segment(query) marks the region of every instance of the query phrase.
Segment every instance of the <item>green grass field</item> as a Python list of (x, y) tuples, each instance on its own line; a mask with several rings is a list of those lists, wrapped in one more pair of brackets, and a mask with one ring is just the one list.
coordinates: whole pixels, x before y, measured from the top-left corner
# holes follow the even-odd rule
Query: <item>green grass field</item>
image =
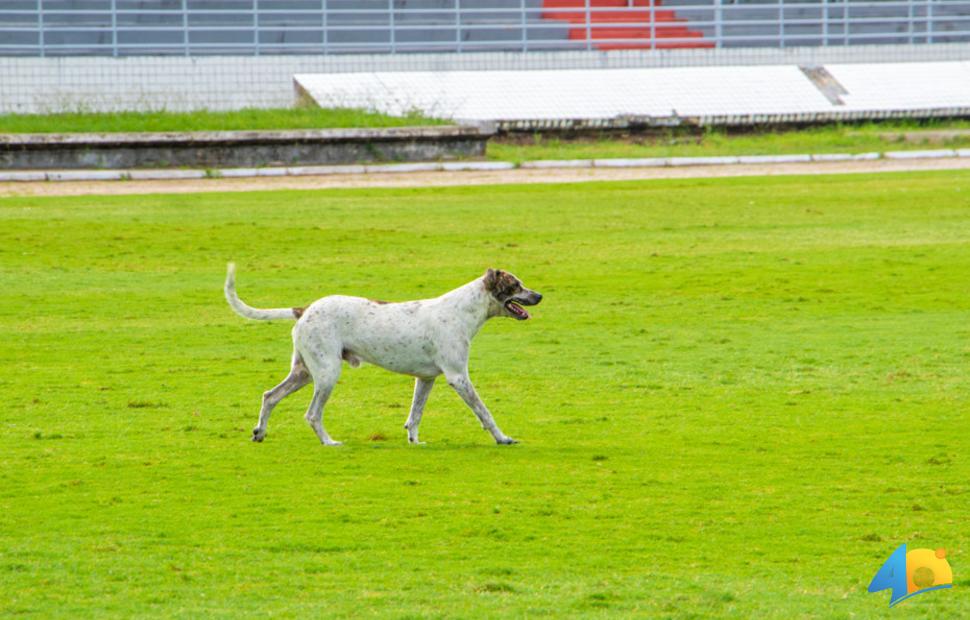
[[(0, 420), (0, 617), (309, 617), (476, 618), (491, 617), (954, 618), (970, 616), (970, 460), (967, 453), (970, 345), (970, 171), (856, 176), (751, 178), (468, 188), (1, 199), (0, 388), (7, 408)], [(347, 445), (324, 449), (302, 419), (311, 392), (300, 391), (276, 408), (265, 444), (249, 442), (261, 393), (286, 375), (290, 324), (248, 322), (231, 313), (220, 293), (226, 260), (237, 260), (239, 294), (254, 306), (298, 305), (337, 291), (394, 300), (434, 296), (476, 277), (489, 265), (508, 268), (546, 296), (530, 321), (492, 320), (473, 343), (472, 378), (503, 429), (522, 444), (497, 447), (445, 384), (433, 391), (420, 433), (427, 446), (407, 446), (403, 429), (412, 381), (376, 368), (346, 369), (325, 414), (328, 431)], [(866, 585), (889, 554), (904, 541), (911, 547), (947, 547), (957, 586), (888, 608), (889, 593), (867, 594)]]
[(247, 109), (223, 112), (202, 111), (184, 112), (133, 112), (93, 113), (87, 112), (44, 114), (0, 114), (0, 133), (149, 132), (320, 129), (332, 128), (385, 127), (438, 124), (443, 122), (414, 115), (397, 117), (354, 109), (325, 109), (309, 106), (272, 109)]
[(712, 129), (696, 135), (674, 132), (650, 136), (633, 136), (624, 140), (606, 136), (570, 139), (538, 135), (531, 138), (502, 139), (489, 141), (488, 152), (490, 159), (518, 162), (547, 159), (639, 158), (662, 157), (686, 157), (759, 154), (768, 155), (825, 153), (853, 153), (970, 147), (970, 121), (890, 121), (879, 123), (847, 124), (830, 124), (792, 130), (783, 129), (755, 131), (748, 133), (729, 133), (719, 129)]

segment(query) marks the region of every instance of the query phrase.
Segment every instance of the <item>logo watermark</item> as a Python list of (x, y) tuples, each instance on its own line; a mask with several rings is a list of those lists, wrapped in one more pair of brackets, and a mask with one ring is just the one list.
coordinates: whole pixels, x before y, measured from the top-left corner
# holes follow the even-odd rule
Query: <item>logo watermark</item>
[(906, 544), (901, 544), (890, 556), (877, 572), (868, 587), (868, 592), (873, 593), (888, 589), (892, 589), (890, 608), (913, 596), (938, 589), (951, 588), (953, 579), (951, 567), (947, 561), (945, 549), (941, 548), (935, 550), (925, 549), (914, 549), (908, 552)]

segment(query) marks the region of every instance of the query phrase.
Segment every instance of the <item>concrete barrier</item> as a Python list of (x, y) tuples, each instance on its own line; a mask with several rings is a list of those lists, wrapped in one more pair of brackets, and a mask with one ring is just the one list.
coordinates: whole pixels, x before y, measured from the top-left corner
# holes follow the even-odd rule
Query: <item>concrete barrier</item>
[(489, 125), (473, 126), (445, 126), (363, 129), (157, 133), (51, 134), (0, 134), (0, 169), (72, 169), (81, 168), (114, 169), (165, 167), (233, 168), (323, 164), (328, 165), (367, 162), (400, 162), (444, 160), (484, 156), (487, 141), (495, 132)]

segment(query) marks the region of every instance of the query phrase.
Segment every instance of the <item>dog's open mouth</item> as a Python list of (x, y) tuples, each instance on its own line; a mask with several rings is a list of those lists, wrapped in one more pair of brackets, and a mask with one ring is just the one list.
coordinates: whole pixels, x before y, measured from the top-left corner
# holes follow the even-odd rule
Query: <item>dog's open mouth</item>
[(510, 300), (505, 303), (504, 307), (518, 320), (525, 320), (530, 318), (530, 314), (523, 308), (515, 302)]

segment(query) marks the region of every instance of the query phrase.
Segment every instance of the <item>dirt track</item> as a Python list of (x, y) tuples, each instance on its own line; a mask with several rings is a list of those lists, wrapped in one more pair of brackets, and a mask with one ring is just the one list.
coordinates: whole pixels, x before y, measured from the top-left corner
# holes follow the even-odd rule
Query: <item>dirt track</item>
[(965, 169), (970, 168), (970, 157), (915, 160), (879, 160), (844, 162), (732, 165), (643, 168), (525, 169), (479, 172), (443, 172), (356, 174), (339, 175), (150, 181), (0, 182), (0, 196), (114, 195), (135, 194), (250, 191), (289, 189), (317, 189), (379, 187), (417, 187), (530, 183), (557, 183), (626, 180), (778, 175), (833, 174)]

